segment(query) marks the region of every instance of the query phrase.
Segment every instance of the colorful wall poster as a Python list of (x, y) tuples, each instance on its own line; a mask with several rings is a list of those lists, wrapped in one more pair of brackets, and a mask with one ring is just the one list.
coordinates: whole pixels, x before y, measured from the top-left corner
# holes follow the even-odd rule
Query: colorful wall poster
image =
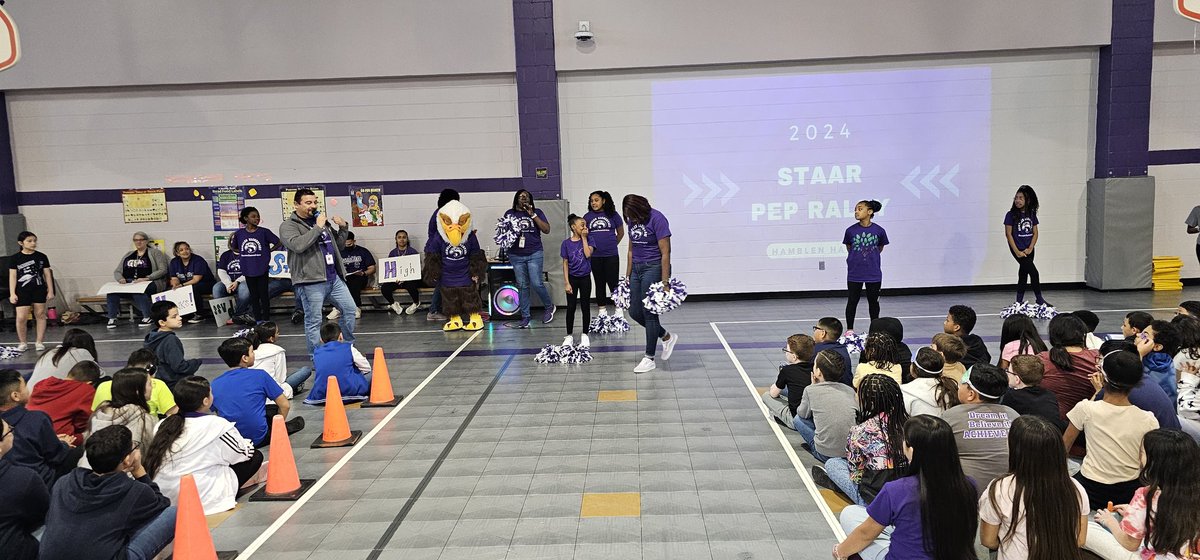
[(351, 188), (350, 194), (352, 209), (352, 227), (363, 227), (384, 226), (382, 189), (378, 187)]
[(122, 191), (122, 200), (124, 223), (168, 222), (168, 214), (164, 188), (156, 189), (135, 189)]
[(312, 190), (315, 194), (317, 198), (318, 210), (322, 213), (326, 213), (325, 190), (323, 186), (316, 185), (308, 186), (286, 187), (280, 189), (280, 194), (282, 206), (282, 219), (286, 220), (294, 210), (294, 197), (296, 191), (305, 188)]
[(211, 188), (214, 227), (214, 231), (233, 231), (240, 228), (239, 216), (241, 211), (245, 206), (245, 195), (241, 186), (222, 186)]

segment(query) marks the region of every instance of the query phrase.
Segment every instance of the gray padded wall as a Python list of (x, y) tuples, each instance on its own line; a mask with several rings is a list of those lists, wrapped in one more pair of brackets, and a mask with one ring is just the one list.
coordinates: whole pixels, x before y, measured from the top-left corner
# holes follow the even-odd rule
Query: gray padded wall
[[(569, 236), (566, 224), (566, 218), (569, 213), (569, 201), (560, 199), (558, 200), (536, 200), (536, 206), (545, 214), (550, 227), (550, 233), (542, 235), (544, 258), (544, 271), (548, 273), (549, 280), (545, 285), (556, 306), (565, 306), (566, 298), (560, 253), (561, 242)], [(540, 304), (538, 297), (531, 292), (531, 304), (535, 306)], [(581, 316), (577, 316), (577, 321), (582, 321)], [(534, 318), (540, 318), (539, 314), (534, 314)]]
[(1085, 281), (1089, 287), (1103, 290), (1142, 289), (1151, 288), (1154, 212), (1154, 177), (1143, 177), (1091, 179), (1087, 182)]

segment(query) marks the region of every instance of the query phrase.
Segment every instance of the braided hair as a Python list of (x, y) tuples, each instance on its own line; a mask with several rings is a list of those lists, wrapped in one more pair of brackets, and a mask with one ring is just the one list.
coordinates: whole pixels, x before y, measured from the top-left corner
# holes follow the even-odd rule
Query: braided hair
[(896, 341), (888, 334), (884, 332), (876, 332), (868, 335), (860, 361), (869, 363), (881, 370), (889, 370), (900, 361), (899, 351)]
[(907, 462), (903, 453), (904, 427), (909, 417), (907, 413), (899, 384), (891, 377), (881, 374), (870, 374), (863, 378), (858, 388), (859, 409), (856, 413), (856, 422), (860, 424), (877, 416), (882, 416), (883, 429), (888, 435), (889, 453), (895, 466), (900, 466)]

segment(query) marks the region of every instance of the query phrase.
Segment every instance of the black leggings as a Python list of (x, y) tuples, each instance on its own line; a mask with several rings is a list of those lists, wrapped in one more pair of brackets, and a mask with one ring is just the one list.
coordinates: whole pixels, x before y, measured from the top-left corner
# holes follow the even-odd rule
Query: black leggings
[(852, 331), (854, 323), (857, 308), (860, 298), (863, 286), (865, 285), (871, 320), (878, 319), (880, 313), (879, 298), (879, 294), (881, 286), (881, 282), (847, 282), (848, 292), (848, 299), (846, 307), (846, 328)]
[(583, 326), (583, 332), (587, 334), (590, 323), (590, 302), (592, 283), (590, 278), (586, 276), (569, 276), (569, 281), (572, 291), (567, 293), (567, 311), (566, 326), (568, 335), (573, 334), (576, 305), (582, 310)]
[(251, 294), (250, 299), (254, 318), (258, 321), (264, 321), (269, 320), (270, 307), (269, 276), (265, 274), (261, 276), (242, 276)]
[(253, 453), (253, 455), (249, 460), (229, 466), (237, 478), (239, 489), (249, 481), (261, 467), (264, 460), (262, 452), (256, 449)]
[(616, 288), (619, 278), (619, 271), (620, 265), (619, 256), (600, 257), (594, 256), (590, 259), (596, 290), (596, 302), (598, 306), (613, 305), (610, 293)]
[(394, 292), (398, 289), (405, 289), (414, 303), (419, 303), (419, 291), (422, 284), (420, 280), (412, 280), (398, 283), (391, 282), (380, 285), (381, 294), (389, 305), (395, 302)]
[(1038, 271), (1034, 262), (1034, 252), (1032, 249), (1027, 257), (1019, 257), (1012, 251), (1010, 246), (1010, 253), (1016, 260), (1019, 266), (1018, 274), (1017, 295), (1017, 300), (1022, 302), (1026, 289), (1028, 279), (1032, 284), (1032, 288), (1039, 304), (1043, 301), (1040, 287), (1040, 276)]
[(346, 276), (345, 281), (350, 292), (351, 296), (356, 308), (362, 308), (361, 292), (368, 286), (370, 280), (369, 276), (358, 274)]

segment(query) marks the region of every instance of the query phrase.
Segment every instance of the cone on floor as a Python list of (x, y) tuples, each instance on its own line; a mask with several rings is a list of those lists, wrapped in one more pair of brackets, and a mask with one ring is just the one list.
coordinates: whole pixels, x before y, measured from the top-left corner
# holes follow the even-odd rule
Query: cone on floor
[(383, 349), (376, 346), (374, 354), (370, 398), (360, 406), (365, 408), (374, 407), (395, 407), (403, 398), (403, 394), (397, 397), (393, 392), (389, 372), (384, 357)]
[(214, 560), (220, 558), (231, 558), (237, 555), (236, 551), (218, 553), (215, 549), (205, 516), (194, 477), (190, 473), (180, 479), (175, 529), (172, 553), (172, 558), (180, 560)]
[(275, 415), (272, 420), (271, 441), (271, 457), (267, 465), (267, 481), (265, 486), (250, 496), (249, 501), (295, 501), (315, 483), (314, 479), (300, 480), (288, 435), (285, 421), (282, 415)]
[(354, 446), (363, 435), (361, 430), (350, 430), (347, 416), (337, 380), (335, 376), (328, 376), (324, 419), (323, 432), (312, 444), (310, 448), (328, 448)]

